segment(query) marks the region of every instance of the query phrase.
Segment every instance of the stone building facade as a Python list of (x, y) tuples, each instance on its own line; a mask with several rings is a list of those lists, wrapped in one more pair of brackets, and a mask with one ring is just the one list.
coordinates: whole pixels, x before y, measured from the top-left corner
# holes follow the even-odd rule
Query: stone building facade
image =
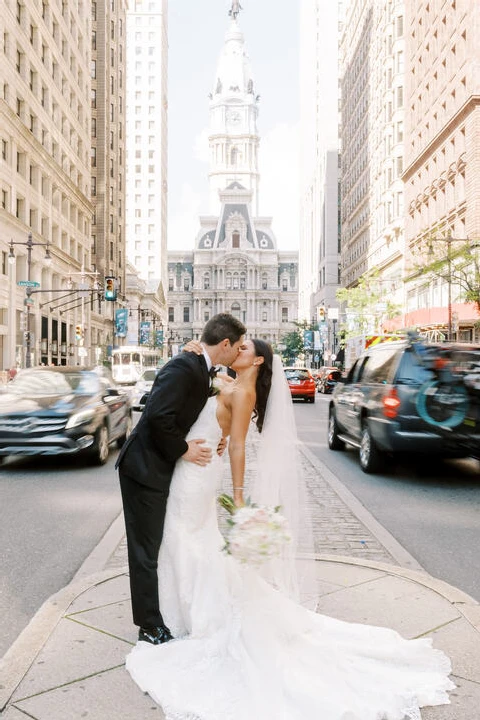
[[(63, 364), (92, 363), (100, 359), (96, 349), (105, 345), (112, 336), (111, 304), (97, 302), (97, 287), (101, 298), (105, 273), (122, 278), (124, 271), (124, 144), (124, 37), (126, 0), (82, 3), (71, 0), (34, 2), (4, 0), (0, 17), (0, 150), (0, 367), (25, 366), (28, 354), (31, 364), (46, 363)], [(24, 282), (35, 283), (31, 298), (26, 297)], [(81, 325), (84, 338), (76, 339), (76, 327)]]
[(347, 8), (341, 46), (341, 82), (342, 104), (341, 238), (342, 286), (354, 287), (362, 275), (374, 269), (378, 271), (385, 284), (385, 291), (397, 302), (402, 303), (402, 283), (404, 248), (404, 205), (402, 175), (404, 164), (404, 127), (405, 105), (404, 78), (405, 50), (405, 0), (393, 0), (387, 3), (379, 3), (372, 0), (351, 0)]
[(235, 15), (227, 31), (210, 98), (210, 161), (209, 180), (211, 215), (200, 218), (200, 227), (192, 252), (168, 251), (168, 330), (166, 336), (172, 354), (182, 342), (191, 338), (198, 339), (206, 321), (219, 312), (229, 312), (246, 324), (249, 336), (262, 338), (276, 345), (281, 344), (283, 335), (295, 329), (298, 311), (298, 252), (278, 250), (270, 219), (259, 215), (259, 186), (258, 149), (260, 140), (257, 128), (258, 102), (259, 102), (242, 33)]
[(448, 305), (454, 317), (453, 334), (460, 340), (478, 340), (480, 333), (475, 325), (478, 321), (478, 314), (473, 304), (463, 303), (461, 288), (443, 273), (444, 278), (411, 272), (420, 264), (428, 264), (430, 257), (446, 257), (449, 251), (453, 255), (466, 248), (477, 254), (480, 235), (480, 77), (478, 71), (480, 60), (480, 6), (478, 2), (418, 2), (406, 0), (406, 103), (409, 110), (406, 122), (405, 171), (403, 175), (405, 186), (407, 280), (405, 322), (445, 334), (448, 323)]

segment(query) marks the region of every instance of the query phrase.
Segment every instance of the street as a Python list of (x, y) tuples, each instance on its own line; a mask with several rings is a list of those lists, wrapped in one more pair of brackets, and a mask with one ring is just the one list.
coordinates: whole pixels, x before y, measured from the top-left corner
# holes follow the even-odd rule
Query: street
[(366, 475), (360, 469), (357, 451), (350, 448), (343, 452), (333, 452), (328, 449), (326, 435), (329, 395), (317, 394), (315, 406), (295, 401), (295, 413), (299, 437), (315, 455), (360, 501), (370, 512), (423, 567), (428, 573), (460, 588), (480, 601), (480, 572), (478, 568), (478, 548), (480, 544), (480, 475), (478, 461), (453, 461), (435, 464), (435, 458), (428, 458), (427, 462), (396, 464), (384, 474)]
[[(3, 655), (45, 600), (69, 582), (121, 510), (121, 501), (114, 464), (117, 452), (113, 447), (106, 466), (93, 468), (78, 459), (34, 459), (10, 462), (0, 469), (0, 501), (4, 511), (0, 531), (2, 566), (0, 577), (0, 656)], [(294, 405), (299, 437), (315, 455), (360, 501), (372, 514), (428, 572), (480, 599), (480, 576), (476, 554), (480, 541), (480, 495), (478, 465), (472, 462), (447, 463), (430, 470), (407, 465), (397, 466), (391, 473), (369, 477), (360, 470), (356, 451), (351, 450), (335, 453), (328, 450), (326, 442), (326, 426), (329, 397), (317, 394), (315, 405), (298, 402)]]
[(100, 540), (121, 509), (121, 499), (114, 464), (117, 451), (112, 448), (108, 462), (104, 467), (92, 467), (78, 458), (40, 458), (10, 461), (0, 468), (0, 501), (3, 513), (0, 528), (1, 563), (0, 580), (0, 657), (3, 655), (45, 600), (70, 582), (83, 562)]

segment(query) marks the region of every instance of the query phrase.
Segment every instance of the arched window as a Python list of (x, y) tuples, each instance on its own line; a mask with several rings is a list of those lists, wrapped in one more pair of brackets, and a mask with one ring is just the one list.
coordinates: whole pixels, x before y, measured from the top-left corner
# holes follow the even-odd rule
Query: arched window
[(226, 275), (226, 287), (227, 289), (231, 289), (232, 287), (232, 276), (231, 272), (227, 272)]
[(231, 150), (231, 155), (230, 153), (231, 159), (231, 165), (235, 165), (237, 164), (238, 154), (238, 149), (235, 147), (234, 146)]
[(203, 276), (203, 289), (209, 289), (210, 287), (210, 277), (209, 273), (205, 273)]
[(241, 311), (240, 304), (235, 302), (235, 303), (232, 304), (231, 309), (231, 314), (235, 317), (240, 320), (240, 313)]
[(238, 289), (239, 287), (239, 275), (236, 271), (234, 274), (233, 272), (233, 289)]
[(240, 246), (240, 236), (239, 232), (233, 232), (232, 235), (232, 248), (239, 248)]
[(246, 273), (244, 272), (243, 271), (240, 275), (240, 289), (246, 289)]
[(263, 273), (262, 276), (262, 289), (267, 289), (268, 285), (268, 278), (267, 273)]

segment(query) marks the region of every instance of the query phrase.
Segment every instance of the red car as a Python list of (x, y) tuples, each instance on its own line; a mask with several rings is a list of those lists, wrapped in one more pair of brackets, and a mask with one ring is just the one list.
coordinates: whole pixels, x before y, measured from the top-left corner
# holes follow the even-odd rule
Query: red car
[(307, 368), (303, 367), (285, 367), (284, 369), (286, 378), (290, 389), (292, 399), (301, 398), (311, 403), (315, 403), (316, 383), (311, 371)]

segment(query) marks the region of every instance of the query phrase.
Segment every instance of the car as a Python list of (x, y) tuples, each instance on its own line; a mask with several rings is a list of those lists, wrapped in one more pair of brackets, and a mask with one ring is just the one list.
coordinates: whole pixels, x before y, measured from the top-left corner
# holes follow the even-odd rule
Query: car
[(428, 344), (408, 339), (381, 343), (364, 351), (350, 369), (347, 375), (338, 382), (329, 404), (328, 443), (330, 450), (341, 450), (348, 444), (358, 448), (361, 468), (366, 473), (374, 473), (383, 468), (389, 456), (444, 458), (475, 457), (480, 446), (480, 394), (477, 384), (480, 372), (480, 346), (456, 343)]
[(96, 368), (59, 366), (28, 368), (19, 372), (0, 396), (0, 463), (8, 456), (71, 455), (78, 454), (88, 458), (93, 464), (102, 465), (108, 460), (110, 443), (116, 442), (118, 448), (122, 447), (131, 431), (132, 421), (130, 402), (127, 392), (115, 385), (105, 369), (100, 372)]
[(292, 399), (302, 398), (306, 401), (313, 403), (315, 402), (316, 383), (311, 371), (305, 367), (284, 367), (285, 374), (291, 393)]
[(327, 394), (332, 392), (343, 373), (336, 367), (328, 366), (324, 366), (318, 371), (317, 388), (318, 392), (321, 393)]
[(143, 411), (149, 394), (159, 370), (158, 368), (150, 368), (143, 371), (143, 372), (139, 379), (134, 386), (131, 393), (131, 401), (132, 409), (136, 411)]

